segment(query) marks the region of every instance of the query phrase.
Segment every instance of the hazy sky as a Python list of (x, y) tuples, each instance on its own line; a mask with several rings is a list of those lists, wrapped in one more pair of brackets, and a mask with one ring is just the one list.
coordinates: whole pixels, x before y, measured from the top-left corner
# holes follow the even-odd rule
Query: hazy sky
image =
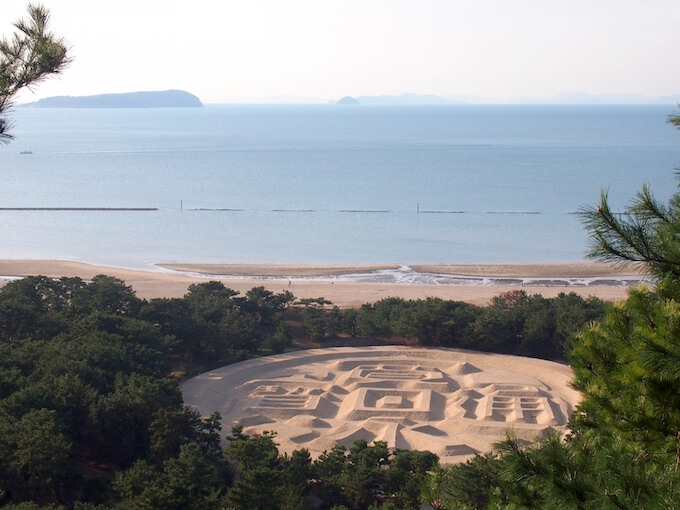
[[(22, 102), (52, 95), (77, 95), (144, 90), (184, 89), (197, 95), (205, 102), (259, 102), (294, 97), (324, 102), (346, 96), (416, 93), (447, 96), (476, 96), (500, 100), (549, 97), (565, 92), (586, 92), (594, 94), (638, 93), (651, 97), (680, 94), (680, 72), (676, 52), (680, 46), (680, 0), (218, 0), (44, 0), (51, 12), (53, 30), (70, 44), (74, 61), (62, 76), (39, 85), (34, 95), (21, 95)], [(0, 0), (0, 33), (11, 34), (11, 22), (25, 15), (27, 0)]]

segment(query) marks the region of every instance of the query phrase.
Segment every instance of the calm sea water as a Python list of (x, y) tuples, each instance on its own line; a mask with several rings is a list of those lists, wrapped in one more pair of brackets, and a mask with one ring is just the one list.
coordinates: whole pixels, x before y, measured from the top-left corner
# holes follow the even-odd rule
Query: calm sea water
[(13, 113), (15, 141), (0, 148), (0, 207), (74, 207), (157, 208), (153, 211), (32, 211), (0, 210), (0, 258), (60, 258), (129, 267), (142, 267), (161, 262), (390, 263), (554, 262), (583, 260), (589, 243), (575, 212), (582, 206), (596, 204), (601, 190), (607, 188), (615, 207), (623, 207), (643, 184), (649, 184), (663, 201), (676, 191), (675, 168), (680, 160), (680, 134), (664, 121), (678, 109), (673, 106), (444, 106), (384, 107), (323, 105), (307, 106), (257, 106), (231, 105), (189, 109), (111, 110), (18, 108)]

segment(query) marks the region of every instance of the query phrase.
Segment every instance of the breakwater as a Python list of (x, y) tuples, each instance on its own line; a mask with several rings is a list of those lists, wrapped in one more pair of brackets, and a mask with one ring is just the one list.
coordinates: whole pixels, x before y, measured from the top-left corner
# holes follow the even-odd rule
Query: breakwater
[(151, 207), (0, 207), (0, 211), (157, 211), (159, 208)]

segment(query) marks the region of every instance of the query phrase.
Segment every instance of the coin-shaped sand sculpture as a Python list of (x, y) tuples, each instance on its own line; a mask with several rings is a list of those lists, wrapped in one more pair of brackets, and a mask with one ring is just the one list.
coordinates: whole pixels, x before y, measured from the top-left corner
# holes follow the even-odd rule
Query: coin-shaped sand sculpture
[(375, 347), (314, 349), (255, 359), (223, 367), (192, 378), (181, 385), (185, 401), (206, 416), (215, 411), (221, 413), (223, 429), (227, 435), (233, 425), (243, 425), (245, 434), (274, 430), (281, 453), (306, 448), (315, 457), (339, 443), (348, 447), (357, 439), (386, 441), (390, 448), (431, 450), (444, 462), (461, 462), (477, 453), (487, 452), (511, 430), (518, 437), (530, 439), (564, 426), (581, 396), (568, 385), (573, 375), (569, 366), (537, 359), (460, 350), (379, 346)]

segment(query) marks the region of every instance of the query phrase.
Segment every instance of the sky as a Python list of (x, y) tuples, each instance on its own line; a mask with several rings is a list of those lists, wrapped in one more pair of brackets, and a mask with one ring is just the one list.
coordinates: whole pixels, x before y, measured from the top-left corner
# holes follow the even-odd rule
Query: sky
[[(328, 102), (346, 96), (398, 95), (404, 93), (433, 94), (449, 98), (482, 98), (506, 103), (529, 98), (546, 99), (563, 93), (616, 94), (639, 94), (650, 97), (680, 94), (680, 70), (675, 53), (680, 45), (680, 0), (158, 0), (43, 0), (51, 15), (52, 31), (67, 42), (74, 62), (60, 75), (19, 96), (20, 103), (54, 95), (83, 95), (151, 90), (183, 89), (196, 95), (205, 103)], [(13, 33), (12, 22), (25, 17), (28, 0), (0, 0), (0, 34), (6, 37)]]

